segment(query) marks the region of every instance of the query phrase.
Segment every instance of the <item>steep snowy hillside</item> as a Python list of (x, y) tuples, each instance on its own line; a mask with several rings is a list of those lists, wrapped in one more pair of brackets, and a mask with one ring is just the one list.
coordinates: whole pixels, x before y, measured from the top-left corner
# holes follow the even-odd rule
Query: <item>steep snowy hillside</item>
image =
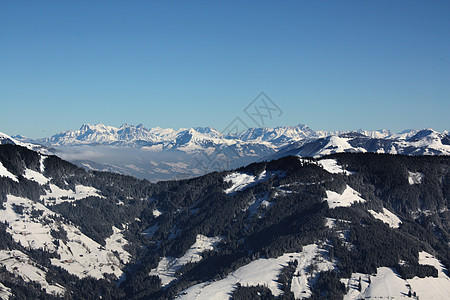
[[(450, 297), (449, 265), (450, 217), (448, 209), (450, 194), (450, 158), (442, 156), (408, 156), (370, 153), (340, 153), (317, 158), (284, 157), (275, 161), (255, 163), (230, 171), (216, 172), (187, 180), (152, 183), (127, 176), (82, 169), (55, 156), (41, 154), (20, 146), (8, 144), (0, 146), (0, 292), (2, 298), (35, 299), (172, 299), (176, 298), (191, 299), (328, 299), (395, 298), (445, 299)], [(334, 145), (346, 150), (354, 135), (347, 134), (334, 141)], [(413, 142), (436, 137), (433, 133), (414, 137)]]

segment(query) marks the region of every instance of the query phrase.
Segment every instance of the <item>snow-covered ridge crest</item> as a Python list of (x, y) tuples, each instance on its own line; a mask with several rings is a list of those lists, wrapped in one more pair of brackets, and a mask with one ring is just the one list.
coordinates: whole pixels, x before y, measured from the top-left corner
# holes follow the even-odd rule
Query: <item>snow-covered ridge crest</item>
[(45, 154), (47, 154), (51, 151), (45, 147), (39, 144), (21, 141), (1, 132), (0, 133), (0, 145), (9, 144), (21, 146), (29, 149), (35, 151)]

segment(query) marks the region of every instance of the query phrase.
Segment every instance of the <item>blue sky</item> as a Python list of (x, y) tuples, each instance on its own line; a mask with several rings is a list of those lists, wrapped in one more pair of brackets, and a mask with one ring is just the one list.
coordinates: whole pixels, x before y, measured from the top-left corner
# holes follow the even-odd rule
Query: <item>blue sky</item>
[(450, 128), (450, 1), (248, 1), (244, 3), (227, 1), (0, 1), (0, 131), (9, 134), (20, 134), (34, 138), (48, 136), (67, 129), (77, 129), (84, 123), (103, 123), (119, 127), (123, 123), (177, 128), (196, 126), (211, 126), (221, 130), (238, 115), (245, 121), (244, 108), (263, 90), (283, 111), (282, 115), (266, 122), (267, 126), (306, 124), (317, 130), (387, 129), (397, 130), (431, 127), (440, 131)]

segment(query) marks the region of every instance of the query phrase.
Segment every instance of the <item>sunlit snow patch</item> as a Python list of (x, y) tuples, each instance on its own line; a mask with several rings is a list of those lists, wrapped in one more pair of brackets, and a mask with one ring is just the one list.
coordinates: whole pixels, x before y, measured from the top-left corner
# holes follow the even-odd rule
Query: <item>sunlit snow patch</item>
[(122, 230), (119, 229), (114, 226), (112, 227), (113, 231), (113, 234), (109, 237), (105, 239), (105, 246), (106, 250), (108, 250), (112, 252), (117, 252), (120, 259), (125, 264), (129, 262), (131, 256), (128, 252), (124, 250), (124, 246), (128, 245), (128, 241), (123, 237)]
[(162, 212), (157, 209), (154, 209), (152, 212), (152, 213), (155, 218), (159, 217), (162, 213)]
[(59, 204), (63, 202), (71, 202), (82, 199), (92, 196), (94, 197), (105, 198), (100, 195), (98, 190), (94, 188), (81, 185), (75, 185), (75, 191), (62, 189), (57, 186), (53, 184), (50, 184), (50, 191), (46, 190), (46, 196), (41, 196), (41, 200), (44, 200), (45, 205), (52, 205)]
[[(269, 199), (269, 194), (267, 193), (262, 196), (258, 197), (254, 197), (254, 199), (250, 202), (248, 207), (247, 210), (249, 214), (249, 218), (251, 218), (261, 209), (267, 209), (274, 204), (273, 203), (273, 202), (268, 201)], [(258, 217), (262, 217), (261, 215)]]
[(1, 283), (0, 284), (0, 299), (5, 300), (7, 300), (12, 296), (11, 289), (5, 286)]
[(332, 191), (326, 191), (327, 197), (323, 200), (328, 202), (328, 205), (330, 209), (332, 209), (338, 207), (348, 207), (352, 205), (353, 203), (358, 202), (363, 202), (367, 201), (360, 197), (360, 194), (353, 189), (349, 186), (347, 184), (346, 188), (342, 194), (337, 193)]
[(371, 215), (375, 218), (382, 221), (387, 224), (392, 228), (398, 228), (399, 226), (402, 222), (399, 217), (394, 214), (385, 208), (383, 208), (383, 212), (376, 212), (372, 210), (368, 210)]
[(355, 173), (343, 169), (341, 165), (339, 165), (336, 159), (322, 159), (317, 162), (321, 167), (330, 173), (336, 174), (340, 174), (351, 175)]
[(225, 194), (229, 194), (244, 190), (245, 189), (255, 185), (263, 181), (267, 180), (273, 176), (278, 175), (282, 175), (283, 173), (279, 171), (273, 172), (266, 172), (265, 170), (258, 175), (259, 176), (250, 175), (246, 173), (234, 172), (225, 176), (224, 181), (227, 182), (231, 181), (232, 185), (231, 187), (225, 190)]
[(415, 277), (413, 279), (407, 280), (410, 285), (412, 290), (416, 292), (418, 297), (421, 299), (430, 299), (434, 300), (439, 299), (450, 299), (450, 279), (447, 274), (448, 272), (441, 262), (432, 255), (423, 251), (419, 253), (419, 264), (426, 265), (430, 265), (435, 267), (438, 271), (438, 278), (431, 277), (427, 277), (423, 278)]
[(0, 265), (3, 266), (10, 272), (17, 276), (21, 277), (25, 282), (29, 282), (34, 281), (40, 284), (42, 289), (45, 289), (46, 293), (57, 295), (64, 294), (65, 290), (62, 286), (58, 285), (50, 285), (46, 280), (46, 269), (43, 267), (35, 263), (32, 259), (22, 252), (17, 250), (0, 250)]
[(34, 181), (42, 185), (48, 184), (47, 183), (51, 180), (40, 173), (36, 171), (30, 169), (26, 169), (25, 172), (24, 176), (26, 179)]
[[(423, 251), (419, 253), (419, 264), (426, 265), (433, 265), (438, 271), (438, 278), (428, 277), (423, 278), (415, 277), (411, 279), (405, 280), (399, 277), (393, 269), (385, 267), (377, 268), (377, 274), (374, 276), (370, 276), (370, 282), (368, 274), (357, 273), (353, 273), (350, 279), (340, 279), (349, 288), (349, 292), (344, 296), (344, 300), (361, 299), (409, 299), (408, 294), (411, 290), (411, 294), (416, 293), (416, 299), (427, 300), (446, 299), (450, 299), (450, 279), (447, 275), (444, 266), (435, 257), (428, 253)], [(361, 278), (361, 291), (358, 290), (359, 282), (359, 278)]]
[[(123, 265), (127, 260), (127, 253), (120, 247), (127, 243), (119, 233), (113, 227), (114, 233), (107, 242), (106, 248), (102, 246), (81, 232), (77, 227), (60, 222), (54, 220), (53, 216), (57, 218), (61, 218), (61, 216), (55, 213), (40, 203), (24, 198), (7, 195), (7, 201), (3, 203), (4, 209), (0, 209), (0, 222), (7, 222), (9, 225), (5, 231), (13, 236), (14, 241), (32, 249), (43, 249), (49, 252), (56, 252), (60, 255), (60, 259), (53, 258), (50, 260), (52, 265), (60, 266), (68, 271), (68, 272), (81, 278), (91, 276), (98, 279), (103, 278), (105, 273), (110, 274), (114, 274), (118, 279), (122, 274)], [(52, 231), (64, 231), (65, 238), (57, 239), (53, 237)], [(114, 250), (118, 252), (119, 258), (114, 254)]]
[(409, 172), (408, 170), (408, 182), (410, 185), (419, 184), (421, 183), (424, 176), (422, 173), (418, 172)]
[(0, 161), (0, 176), (9, 178), (13, 180), (14, 181), (18, 182), (17, 176), (13, 174), (6, 169)]
[(317, 268), (317, 272), (333, 269), (333, 264), (322, 257), (323, 253), (316, 244), (303, 246), (303, 251), (299, 253), (288, 253), (276, 258), (265, 259), (265, 258), (256, 260), (244, 266), (233, 272), (223, 279), (218, 281), (201, 283), (193, 286), (182, 292), (180, 296), (181, 299), (218, 299), (229, 299), (238, 282), (244, 286), (250, 286), (263, 285), (269, 288), (274, 296), (278, 296), (283, 293), (277, 280), (282, 268), (288, 265), (288, 263), (297, 260), (298, 264), (292, 283), (291, 288), (295, 296), (309, 294), (310, 296), (310, 289), (308, 281), (314, 275), (307, 272), (308, 267), (312, 264), (316, 264)]
[(363, 148), (359, 147), (356, 147), (356, 148), (349, 144), (350, 138), (345, 138), (337, 136), (330, 136), (328, 143), (314, 156), (317, 157), (336, 153), (349, 152), (366, 152), (368, 151)]
[[(395, 299), (407, 297), (409, 290), (407, 286), (407, 282), (398, 276), (391, 268), (383, 267), (377, 269), (377, 274), (373, 276), (367, 274), (357, 273), (353, 273), (350, 279), (344, 279), (340, 280), (348, 287), (348, 292), (344, 297), (345, 300), (356, 299), (370, 299), (374, 298), (379, 299)], [(361, 282), (361, 291), (357, 290)]]
[(196, 238), (196, 241), (190, 248), (182, 257), (178, 258), (167, 257), (163, 257), (156, 268), (151, 270), (150, 275), (154, 275), (160, 277), (162, 286), (166, 286), (171, 282), (176, 279), (175, 275), (176, 271), (184, 265), (188, 263), (192, 263), (199, 262), (202, 258), (201, 253), (209, 250), (213, 250), (217, 244), (221, 239), (220, 237), (208, 237), (199, 234)]

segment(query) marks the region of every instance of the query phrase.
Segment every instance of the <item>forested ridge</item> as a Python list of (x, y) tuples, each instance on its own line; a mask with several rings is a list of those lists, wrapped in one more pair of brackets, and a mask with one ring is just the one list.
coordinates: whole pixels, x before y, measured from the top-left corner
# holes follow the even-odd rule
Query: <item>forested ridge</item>
[[(17, 181), (0, 175), (0, 200), (4, 205), (8, 195), (26, 198), (45, 205), (42, 198), (53, 184), (64, 190), (75, 190), (77, 185), (92, 187), (99, 191), (101, 197), (91, 196), (75, 201), (67, 201), (47, 207), (60, 216), (62, 222), (76, 226), (87, 236), (104, 246), (106, 238), (113, 234), (113, 226), (122, 230), (125, 238), (129, 243), (125, 248), (132, 256), (118, 285), (118, 278), (111, 274), (100, 280), (88, 277), (81, 279), (50, 263), (50, 259), (56, 255), (42, 249), (31, 249), (14, 241), (7, 231), (8, 224), (0, 224), (0, 250), (19, 249), (47, 269), (47, 281), (57, 283), (66, 288), (65, 299), (161, 299), (172, 299), (188, 287), (201, 282), (220, 280), (240, 267), (260, 258), (278, 257), (286, 253), (300, 252), (305, 245), (321, 242), (336, 262), (335, 270), (320, 273), (311, 290), (313, 299), (341, 298), (347, 291), (339, 278), (347, 278), (354, 272), (373, 274), (378, 267), (392, 267), (404, 278), (438, 276), (435, 267), (418, 264), (418, 252), (423, 251), (430, 252), (448, 268), (450, 264), (450, 215), (448, 211), (450, 195), (450, 156), (411, 156), (365, 153), (341, 153), (320, 158), (335, 160), (349, 175), (342, 172), (331, 173), (318, 164), (316, 159), (302, 159), (292, 156), (284, 157), (274, 161), (255, 163), (234, 171), (215, 172), (193, 179), (153, 183), (117, 174), (85, 170), (54, 156), (45, 156), (43, 176), (52, 180), (43, 185), (24, 177), (26, 168), (40, 173), (42, 158), (38, 153), (19, 146), (0, 145), (0, 161), (5, 168), (17, 177)], [(213, 251), (203, 251), (201, 261), (184, 264), (176, 273), (177, 278), (164, 288), (159, 277), (149, 275), (163, 257), (181, 257), (195, 242), (198, 234), (210, 237), (221, 237), (220, 241)], [(0, 280), (17, 299), (36, 298), (46, 299), (55, 297), (42, 290), (39, 284), (22, 281), (3, 267), (0, 272)], [(367, 201), (348, 206), (330, 209), (325, 199), (329, 191), (342, 194), (348, 185)], [(232, 295), (234, 299), (276, 299), (266, 286), (237, 286)], [(223, 179), (231, 173), (240, 173), (257, 178), (269, 173), (264, 179), (233, 193), (224, 192), (234, 184)], [(290, 265), (279, 274), (279, 284), (284, 292), (279, 299), (294, 299), (290, 287), (294, 267)], [(367, 210), (381, 212), (385, 207), (401, 219), (400, 228), (394, 228), (375, 218)], [(57, 230), (51, 234), (62, 244), (65, 238), (64, 230)], [(411, 174), (420, 174), (421, 181), (411, 184)], [(327, 219), (337, 220), (334, 227), (327, 226)], [(155, 228), (153, 234), (142, 234), (149, 228)], [(262, 199), (265, 204), (248, 209)]]

